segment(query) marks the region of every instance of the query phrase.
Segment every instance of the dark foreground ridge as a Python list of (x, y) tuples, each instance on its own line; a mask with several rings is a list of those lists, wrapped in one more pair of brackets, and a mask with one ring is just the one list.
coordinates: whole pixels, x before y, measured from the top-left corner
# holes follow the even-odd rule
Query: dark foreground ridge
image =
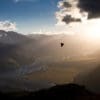
[(42, 90), (35, 92), (27, 92), (11, 93), (5, 93), (7, 94), (0, 93), (0, 98), (6, 98), (11, 99), (9, 98), (18, 99), (25, 99), (32, 100), (30, 99), (35, 100), (49, 100), (47, 99), (54, 100), (100, 100), (100, 95), (94, 93), (87, 90), (84, 86), (80, 86), (75, 84), (68, 84), (64, 85), (59, 85), (52, 87), (49, 89)]

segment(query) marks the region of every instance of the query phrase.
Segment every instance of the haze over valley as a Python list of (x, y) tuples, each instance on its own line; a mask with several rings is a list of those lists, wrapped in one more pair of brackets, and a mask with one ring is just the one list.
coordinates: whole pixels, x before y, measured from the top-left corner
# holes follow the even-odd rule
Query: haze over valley
[[(99, 65), (99, 59), (96, 53), (98, 53), (96, 51), (100, 49), (99, 47), (93, 49), (93, 48), (88, 41), (84, 41), (84, 38), (80, 40), (80, 36), (78, 37), (71, 36), (63, 34), (55, 35), (28, 35), (22, 35), (18, 33), (10, 31), (11, 32), (0, 31), (1, 36), (0, 39), (0, 66), (0, 90), (5, 91), (17, 91), (22, 90), (35, 91), (35, 90), (49, 87), (53, 86), (57, 84), (62, 84), (74, 82), (74, 79), (80, 75), (83, 75), (90, 72), (94, 69)], [(63, 48), (60, 47), (60, 43), (61, 39), (65, 44)]]

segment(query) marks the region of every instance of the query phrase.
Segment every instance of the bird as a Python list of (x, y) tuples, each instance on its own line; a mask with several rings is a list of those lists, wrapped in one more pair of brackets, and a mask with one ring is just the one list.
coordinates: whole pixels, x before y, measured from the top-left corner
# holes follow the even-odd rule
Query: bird
[(61, 42), (60, 44), (62, 48), (64, 45), (65, 44)]

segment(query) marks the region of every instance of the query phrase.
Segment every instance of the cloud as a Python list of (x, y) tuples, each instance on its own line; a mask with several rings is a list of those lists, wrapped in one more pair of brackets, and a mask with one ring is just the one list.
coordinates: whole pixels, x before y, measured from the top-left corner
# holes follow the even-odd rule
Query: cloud
[(69, 24), (71, 22), (81, 22), (81, 19), (72, 17), (71, 15), (68, 15), (64, 16), (65, 17), (61, 20), (63, 21), (67, 24)]
[(66, 24), (74, 23), (77, 22), (81, 22), (82, 14), (80, 12), (79, 8), (77, 6), (78, 1), (76, 0), (62, 0), (58, 2), (58, 5), (59, 11), (56, 12), (56, 17), (58, 21), (57, 23), (58, 25), (61, 24), (61, 25), (65, 23)]
[(64, 23), (67, 24), (78, 22), (83, 22), (84, 20), (84, 19), (88, 21), (88, 20), (98, 18), (100, 17), (100, 0), (60, 0), (58, 3), (58, 5), (59, 11), (56, 12), (56, 16), (57, 20), (58, 20), (57, 25), (64, 25)]
[(99, 18), (100, 16), (100, 0), (79, 0), (78, 5), (79, 8), (82, 14), (82, 12), (87, 12), (88, 14), (88, 19), (97, 18)]
[(68, 24), (78, 22), (83, 22), (84, 19), (87, 20), (98, 18), (100, 17), (100, 0), (62, 0), (58, 2), (58, 5), (59, 11), (56, 12), (56, 17), (58, 21), (57, 23), (58, 25), (61, 24), (62, 26), (62, 23), (65, 24), (63, 23)]
[(16, 23), (15, 22), (5, 21), (0, 21), (0, 30), (10, 31), (14, 31), (17, 30), (16, 25)]
[(59, 1), (58, 4), (58, 8), (59, 8), (63, 7), (61, 8), (65, 7), (69, 8), (73, 6), (68, 2), (64, 1)]

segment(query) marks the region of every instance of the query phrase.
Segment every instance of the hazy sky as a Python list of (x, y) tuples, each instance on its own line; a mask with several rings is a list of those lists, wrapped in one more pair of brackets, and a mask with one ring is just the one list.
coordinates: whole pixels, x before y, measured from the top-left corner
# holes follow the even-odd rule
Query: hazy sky
[[(14, 31), (20, 32), (24, 34), (37, 33), (48, 33), (46, 34), (55, 33), (71, 33), (69, 34), (78, 33), (88, 33), (90, 37), (91, 36), (93, 37), (96, 36), (97, 38), (100, 32), (99, 30), (100, 22), (100, 0), (0, 0), (0, 28), (1, 30)], [(96, 35), (93, 34), (95, 33)]]

